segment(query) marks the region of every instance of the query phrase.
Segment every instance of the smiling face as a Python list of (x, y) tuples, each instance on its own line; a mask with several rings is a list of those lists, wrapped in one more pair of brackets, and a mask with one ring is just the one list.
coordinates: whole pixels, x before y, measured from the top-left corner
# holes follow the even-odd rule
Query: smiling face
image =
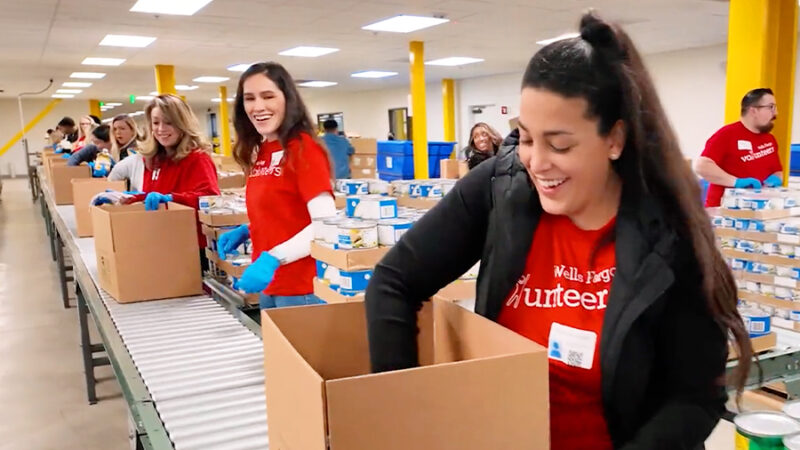
[(245, 112), (258, 133), (268, 141), (278, 140), (278, 131), (284, 119), (286, 111), (286, 102), (284, 94), (275, 83), (263, 74), (259, 73), (251, 76), (243, 82), (243, 99)]
[(179, 143), (182, 136), (179, 130), (170, 122), (168, 117), (164, 114), (160, 107), (156, 106), (151, 110), (151, 130), (156, 140), (165, 148), (175, 148)]
[(476, 149), (482, 152), (486, 152), (490, 151), (492, 145), (490, 133), (480, 125), (473, 130), (472, 135), (472, 140)]
[(579, 227), (585, 229), (600, 229), (615, 215), (618, 208), (621, 189), (621, 180), (611, 166), (611, 161), (620, 158), (624, 144), (624, 127), (619, 121), (606, 137), (598, 133), (598, 120), (587, 118), (587, 102), (581, 98), (567, 98), (549, 91), (529, 87), (522, 90), (519, 123), (520, 133), (519, 156), (535, 187), (544, 211), (556, 215), (566, 215)]
[(134, 135), (134, 131), (128, 124), (125, 120), (118, 120), (113, 122), (112, 129), (114, 138), (118, 145), (122, 146), (130, 142)]

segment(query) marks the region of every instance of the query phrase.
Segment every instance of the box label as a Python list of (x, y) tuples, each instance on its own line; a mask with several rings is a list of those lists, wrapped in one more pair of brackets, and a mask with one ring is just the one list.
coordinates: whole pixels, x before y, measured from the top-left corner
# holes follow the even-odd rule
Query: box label
[(392, 169), (393, 168), (392, 159), (391, 157), (386, 157), (386, 164), (388, 169)]

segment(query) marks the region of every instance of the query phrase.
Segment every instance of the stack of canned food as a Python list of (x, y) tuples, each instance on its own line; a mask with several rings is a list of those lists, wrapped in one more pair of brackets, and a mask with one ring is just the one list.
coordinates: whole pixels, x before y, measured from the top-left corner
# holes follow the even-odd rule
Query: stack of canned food
[(736, 427), (735, 448), (739, 450), (760, 450), (773, 449), (800, 450), (800, 401), (786, 402), (781, 412), (761, 411), (742, 413), (733, 418)]
[[(754, 304), (749, 304), (742, 302), (738, 307), (739, 312), (743, 319), (745, 326), (751, 338), (765, 336), (771, 332), (771, 318), (774, 312), (770, 311), (764, 310), (762, 305)], [(800, 313), (800, 311), (795, 311), (795, 313)]]
[(759, 190), (730, 188), (725, 190), (721, 203), (722, 208), (744, 210), (751, 210), (755, 211), (787, 209), (797, 207), (800, 203), (800, 191), (794, 189), (780, 188), (764, 188)]
[[(427, 211), (408, 208), (397, 207), (395, 202), (391, 214), (380, 215), (379, 219), (349, 216), (346, 211), (339, 211), (336, 217), (322, 218), (313, 220), (314, 238), (318, 243), (332, 248), (348, 250), (375, 248), (379, 246), (394, 246), (406, 231)], [(369, 199), (366, 203), (372, 202)]]
[(406, 196), (413, 198), (430, 198), (432, 199), (441, 198), (449, 193), (456, 184), (456, 180), (446, 179), (431, 179), (427, 180), (397, 180), (391, 182), (392, 194), (397, 197)]
[(246, 201), (244, 192), (226, 192), (221, 195), (215, 196), (205, 196), (199, 197), (199, 210), (207, 214), (216, 215), (247, 214)]

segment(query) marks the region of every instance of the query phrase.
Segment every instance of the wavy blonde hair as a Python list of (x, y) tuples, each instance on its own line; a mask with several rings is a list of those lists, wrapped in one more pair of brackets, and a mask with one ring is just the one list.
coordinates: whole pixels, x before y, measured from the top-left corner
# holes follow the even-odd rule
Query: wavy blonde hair
[[(115, 161), (119, 161), (121, 148), (126, 148), (134, 141), (139, 141), (137, 148), (137, 152), (144, 138), (135, 121), (129, 114), (121, 114), (114, 117), (111, 123), (111, 127), (110, 131), (111, 135), (111, 154)], [(113, 131), (114, 124), (119, 121), (123, 121), (130, 127), (133, 132), (133, 138), (128, 142), (121, 146), (117, 142), (114, 136)]]
[[(90, 115), (84, 115), (86, 116), (81, 116), (78, 122), (78, 139), (84, 138), (88, 138), (91, 134), (91, 132), (99, 126)], [(85, 119), (90, 122), (91, 128), (88, 135), (84, 133), (81, 123)]]
[[(158, 156), (162, 156), (178, 162), (196, 149), (210, 153), (211, 146), (207, 139), (201, 134), (198, 120), (186, 102), (176, 95), (164, 94), (156, 97), (149, 103), (145, 109), (146, 124), (148, 133), (147, 139), (140, 148), (140, 152), (148, 163)], [(180, 132), (181, 136), (176, 148), (167, 148), (161, 145), (155, 138), (152, 128), (152, 112), (158, 106), (168, 122)]]

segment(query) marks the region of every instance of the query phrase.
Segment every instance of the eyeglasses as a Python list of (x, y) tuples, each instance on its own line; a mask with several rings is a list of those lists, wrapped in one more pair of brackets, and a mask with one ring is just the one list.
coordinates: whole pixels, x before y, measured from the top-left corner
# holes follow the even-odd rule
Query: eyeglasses
[(773, 104), (762, 105), (754, 106), (754, 108), (759, 109), (764, 108), (768, 108), (772, 111), (774, 112), (777, 111), (777, 105), (773, 103)]

